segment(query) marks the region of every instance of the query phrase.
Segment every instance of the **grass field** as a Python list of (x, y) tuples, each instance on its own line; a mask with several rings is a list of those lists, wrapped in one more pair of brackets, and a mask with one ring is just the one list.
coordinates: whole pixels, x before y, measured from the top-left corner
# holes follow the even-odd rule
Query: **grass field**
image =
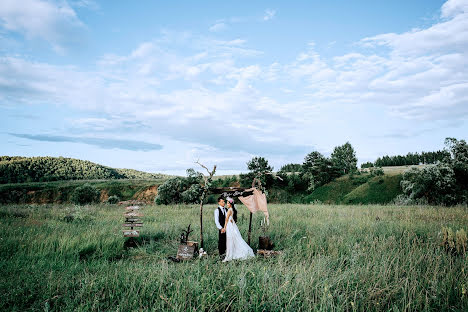
[[(468, 311), (467, 256), (456, 256), (448, 254), (441, 248), (439, 232), (443, 226), (468, 230), (468, 211), (466, 207), (405, 207), (370, 205), (366, 206), (302, 205), (270, 205), (271, 223), (269, 233), (281, 255), (268, 259), (257, 258), (242, 262), (221, 263), (216, 255), (217, 233), (212, 220), (214, 205), (205, 208), (205, 243), (210, 257), (182, 263), (168, 262), (167, 257), (176, 254), (180, 230), (191, 223), (195, 230), (191, 239), (198, 239), (198, 206), (146, 206), (140, 247), (124, 250), (121, 230), (123, 207), (103, 205), (79, 207), (68, 205), (22, 205), (0, 206), (0, 222), (2, 230), (0, 240), (0, 310), (25, 311), (130, 311), (153, 310), (188, 311), (308, 311), (313, 310), (338, 311)], [(248, 218), (245, 206), (239, 206), (239, 228), (246, 238)], [(254, 215), (253, 247), (257, 247), (261, 216)], [(65, 222), (65, 214), (73, 214), (76, 218), (71, 222)]]

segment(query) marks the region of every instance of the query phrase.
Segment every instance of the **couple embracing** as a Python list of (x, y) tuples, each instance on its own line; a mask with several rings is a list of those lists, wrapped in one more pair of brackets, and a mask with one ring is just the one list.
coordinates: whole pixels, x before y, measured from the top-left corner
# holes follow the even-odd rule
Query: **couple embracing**
[(215, 223), (219, 233), (218, 245), (219, 255), (225, 255), (223, 262), (229, 261), (235, 259), (246, 259), (254, 256), (253, 250), (243, 239), (237, 226), (237, 211), (234, 203), (234, 199), (228, 197), (225, 202), (224, 198), (220, 197), (218, 200), (218, 207), (215, 209), (214, 214)]

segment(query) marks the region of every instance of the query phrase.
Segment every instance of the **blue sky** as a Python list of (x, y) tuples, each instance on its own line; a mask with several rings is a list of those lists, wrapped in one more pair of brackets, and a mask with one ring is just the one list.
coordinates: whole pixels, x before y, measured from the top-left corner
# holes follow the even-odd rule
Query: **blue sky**
[(0, 5), (0, 135), (2, 155), (42, 156), (63, 156), (89, 160), (109, 166), (175, 174), (182, 174), (198, 160), (208, 165), (218, 164), (220, 174), (246, 171), (246, 162), (254, 156), (265, 156), (277, 170), (283, 164), (302, 161), (306, 154), (315, 150), (329, 156), (335, 146), (350, 142), (356, 150), (359, 162), (373, 161), (380, 156), (442, 149), (444, 137), (468, 138), (468, 1), (252, 1), (230, 3), (215, 1), (143, 1), (127, 2), (79, 0), (75, 1), (3, 0)]

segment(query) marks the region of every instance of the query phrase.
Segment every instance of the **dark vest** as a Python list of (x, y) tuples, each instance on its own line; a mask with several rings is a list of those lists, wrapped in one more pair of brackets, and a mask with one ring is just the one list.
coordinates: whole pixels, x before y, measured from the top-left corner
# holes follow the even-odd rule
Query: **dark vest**
[[(219, 224), (223, 227), (224, 227), (225, 221), (225, 216), (222, 211), (219, 207), (218, 205), (218, 218)], [(227, 215), (227, 212), (226, 213)]]

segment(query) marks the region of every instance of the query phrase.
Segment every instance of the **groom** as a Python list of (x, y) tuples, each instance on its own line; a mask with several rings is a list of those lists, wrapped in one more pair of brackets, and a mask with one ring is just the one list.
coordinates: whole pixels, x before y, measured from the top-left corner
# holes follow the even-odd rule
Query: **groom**
[(218, 229), (219, 236), (218, 241), (218, 246), (219, 254), (220, 256), (225, 254), (226, 250), (226, 234), (224, 228), (225, 221), (227, 213), (227, 211), (224, 206), (225, 206), (225, 202), (223, 198), (224, 197), (219, 197), (218, 200), (218, 206), (214, 211), (214, 218), (216, 226)]

